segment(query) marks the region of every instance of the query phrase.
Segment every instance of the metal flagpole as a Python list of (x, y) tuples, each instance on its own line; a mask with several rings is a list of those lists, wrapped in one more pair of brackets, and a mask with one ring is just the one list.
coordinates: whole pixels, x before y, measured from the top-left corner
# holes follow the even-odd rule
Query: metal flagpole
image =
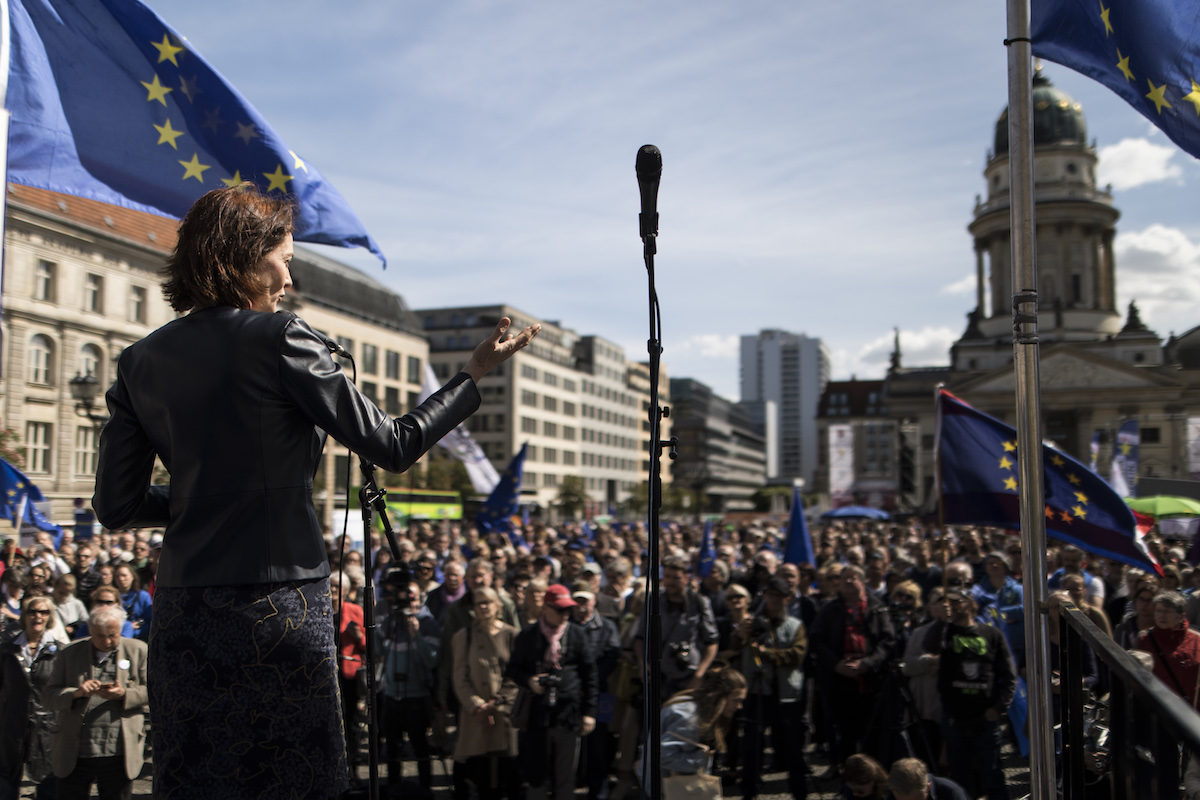
[[(11, 50), (11, 31), (8, 0), (0, 0), (0, 180), (0, 188), (3, 192), (3, 202), (0, 202), (0, 287), (4, 285), (5, 273), (7, 190), (7, 154), (10, 114), (6, 107), (7, 89), (9, 77)], [(3, 310), (0, 306), (0, 318), (3, 314)]]
[(1007, 0), (1008, 38), (1004, 41), (1008, 49), (1010, 193), (1012, 275), (1013, 337), (1021, 531), (1023, 536), (1022, 556), (1029, 719), (1031, 800), (1052, 800), (1055, 790), (1053, 725), (1049, 661), (1045, 517), (1044, 476), (1040, 431), (1039, 344), (1037, 329), (1037, 288), (1032, 125), (1032, 62), (1029, 0)]

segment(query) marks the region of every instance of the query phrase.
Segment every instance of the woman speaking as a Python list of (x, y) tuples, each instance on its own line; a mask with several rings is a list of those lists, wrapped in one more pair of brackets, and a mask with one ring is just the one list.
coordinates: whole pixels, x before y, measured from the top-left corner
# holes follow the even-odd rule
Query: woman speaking
[[(325, 338), (291, 313), (275, 313), (291, 282), (293, 206), (243, 187), (210, 192), (198, 200), (180, 224), (177, 246), (166, 268), (165, 296), (177, 312), (189, 312), (124, 350), (107, 401), (111, 416), (101, 440), (94, 509), (106, 528), (165, 527), (151, 623), (149, 677), (154, 739), (155, 795), (179, 798), (331, 797), (345, 790), (348, 778), (337, 679), (328, 561), (310, 494), (326, 434), (385, 470), (402, 472), (479, 406), (478, 378), (531, 341), (540, 325), (503, 339), (511, 322), (503, 318), (458, 374), (427, 401), (401, 418), (390, 419), (356, 388), (332, 358)], [(170, 486), (150, 485), (156, 455), (171, 475)]]

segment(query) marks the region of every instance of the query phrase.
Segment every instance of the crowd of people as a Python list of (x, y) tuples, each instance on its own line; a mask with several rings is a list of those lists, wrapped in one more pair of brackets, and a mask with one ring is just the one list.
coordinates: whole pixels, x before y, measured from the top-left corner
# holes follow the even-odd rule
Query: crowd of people
[[(661, 534), (662, 766), (664, 777), (708, 772), (749, 800), (762, 792), (764, 773), (785, 772), (787, 792), (804, 799), (814, 779), (805, 755), (819, 750), (831, 765), (821, 780), (837, 781), (846, 797), (1009, 798), (999, 753), (1006, 740), (1023, 733), (1008, 713), (1025, 665), (1021, 542), (1008, 531), (962, 528), (941, 532), (914, 524), (848, 522), (813, 530), (816, 564), (781, 564), (784, 533), (763, 523), (713, 529), (713, 562), (701, 566), (699, 525), (667, 523)], [(449, 761), (454, 800), (525, 797), (565, 800), (581, 788), (590, 800), (620, 800), (638, 791), (644, 716), (646, 531), (639, 525), (531, 525), (510, 538), (448, 523), (415, 522), (402, 534), (399, 562), (375, 540), (366, 554), (327, 536), (347, 761), (361, 766), (368, 746), (365, 681), (369, 636), (362, 608), (370, 568), (376, 607), (377, 736), (390, 790), (433, 791), (435, 765)], [(58, 543), (46, 532), (25, 549), (9, 538), (0, 552), (3, 628), (0, 639), (0, 800), (15, 798), (22, 780), (36, 784), (38, 798), (85, 797), (94, 782), (102, 797), (126, 797), (141, 768), (150, 709), (145, 670), (161, 531), (143, 528), (78, 538), (68, 529)], [(1051, 548), (1050, 611), (1071, 602), (1125, 649), (1135, 652), (1166, 686), (1200, 707), (1199, 569), (1189, 567), (1181, 550), (1152, 536), (1147, 542), (1164, 567), (1162, 576), (1091, 557), (1072, 545)], [(1098, 696), (1107, 691), (1104, 671), (1085, 653), (1084, 684)], [(416, 784), (403, 785), (404, 761), (416, 761)], [(1057, 631), (1051, 626), (1051, 667), (1057, 670)]]

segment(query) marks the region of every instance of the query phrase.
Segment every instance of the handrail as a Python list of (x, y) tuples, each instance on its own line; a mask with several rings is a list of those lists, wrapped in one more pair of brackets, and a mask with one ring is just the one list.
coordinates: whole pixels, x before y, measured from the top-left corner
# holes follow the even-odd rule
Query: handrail
[(1200, 716), (1188, 703), (1134, 659), (1071, 602), (1060, 603), (1060, 664), (1062, 695), (1062, 763), (1063, 795), (1066, 800), (1084, 797), (1084, 750), (1082, 672), (1082, 645), (1086, 644), (1107, 668), (1111, 686), (1109, 754), (1113, 768), (1114, 797), (1152, 797), (1177, 799), (1179, 782), (1179, 746), (1183, 745), (1185, 753), (1200, 753)]

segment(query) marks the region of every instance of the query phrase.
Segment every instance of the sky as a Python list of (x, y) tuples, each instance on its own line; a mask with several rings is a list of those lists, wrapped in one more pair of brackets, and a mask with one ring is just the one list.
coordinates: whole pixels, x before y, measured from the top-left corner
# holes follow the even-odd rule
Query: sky
[[(291, 149), (318, 168), (349, 202), (389, 258), (386, 270), (365, 250), (320, 250), (355, 266), (399, 292), (412, 308), (501, 303), (621, 345), (631, 360), (645, 360), (649, 334), (648, 285), (637, 221), (640, 202), (633, 162), (640, 146), (652, 142), (663, 154), (655, 282), (662, 312), (663, 362), (671, 376), (695, 378), (738, 400), (738, 337), (774, 327), (823, 339), (833, 357), (833, 379), (882, 378), (898, 327), (905, 366), (945, 364), (974, 304), (974, 254), (968, 226), (998, 118), (1008, 102), (1005, 3), (932, 0), (919, 3), (690, 0), (578, 2), (467, 0), (341, 0), (150, 0), (150, 5), (257, 108)], [(1200, 221), (1195, 213), (1200, 166), (1109, 90), (1063, 67), (1047, 63), (1045, 75), (1082, 105), (1100, 157), (1099, 182), (1111, 183), (1120, 217), (1116, 242), (1118, 302), (1136, 298), (1144, 321), (1165, 338), (1200, 324)]]

